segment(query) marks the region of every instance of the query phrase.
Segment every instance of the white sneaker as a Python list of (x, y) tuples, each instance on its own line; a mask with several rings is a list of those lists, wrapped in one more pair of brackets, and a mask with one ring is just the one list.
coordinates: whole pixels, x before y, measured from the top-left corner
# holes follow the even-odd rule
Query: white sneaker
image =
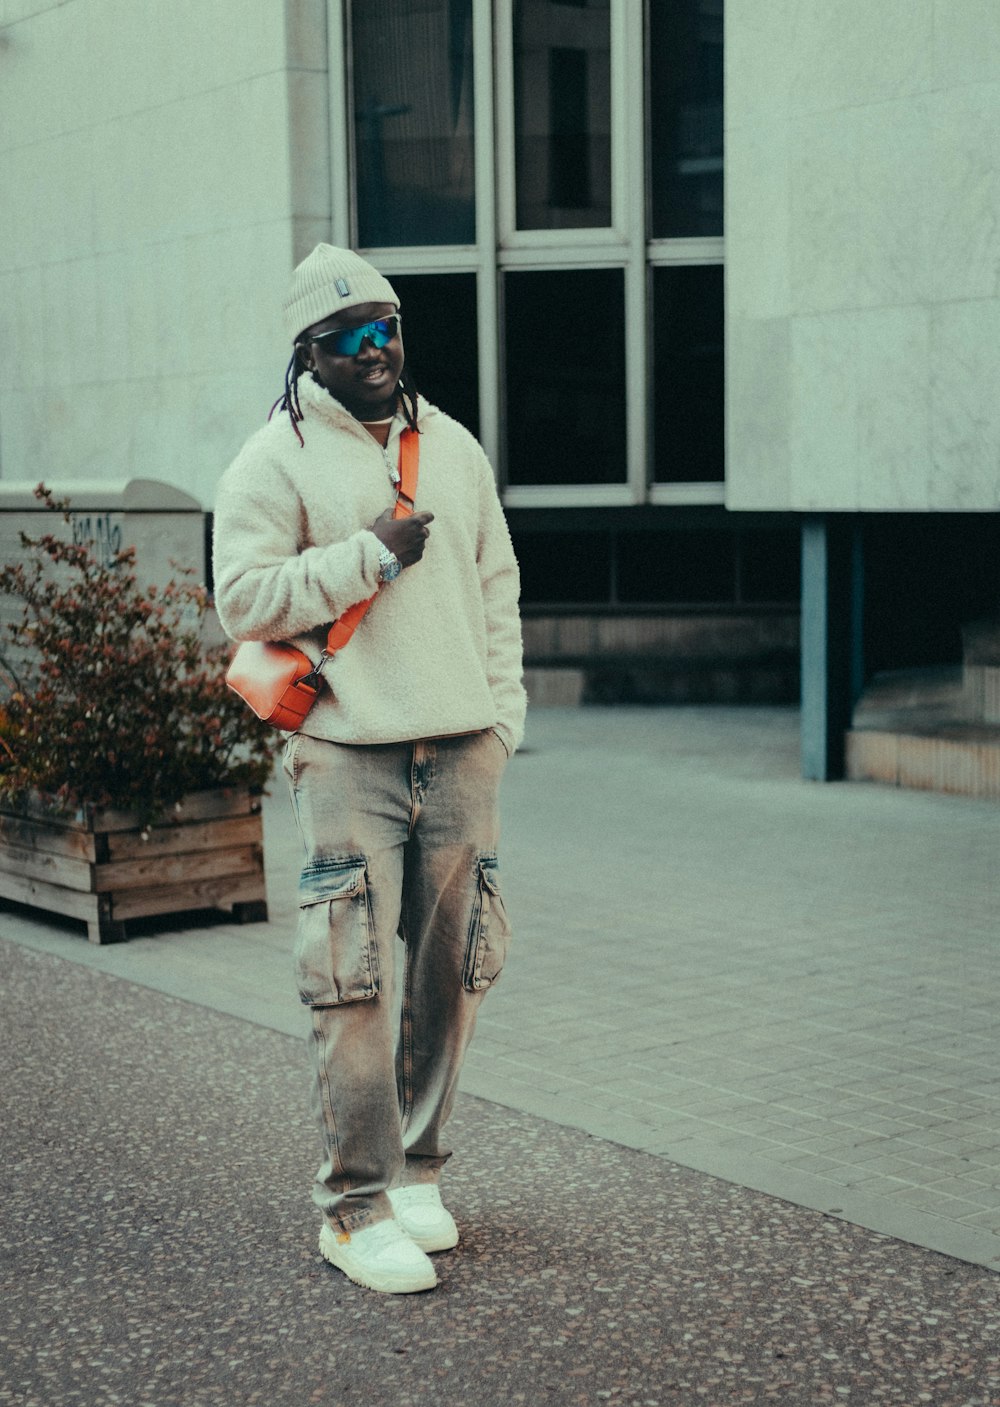
[(388, 1194), (397, 1221), (419, 1248), (426, 1252), (450, 1250), (458, 1244), (459, 1232), (453, 1217), (442, 1204), (438, 1186), (433, 1183), (418, 1183), (388, 1190)]
[(326, 1260), (339, 1269), (352, 1281), (364, 1287), (384, 1293), (406, 1294), (432, 1289), (438, 1284), (433, 1264), (394, 1219), (388, 1218), (352, 1232), (336, 1232), (324, 1221), (319, 1238), (319, 1249)]

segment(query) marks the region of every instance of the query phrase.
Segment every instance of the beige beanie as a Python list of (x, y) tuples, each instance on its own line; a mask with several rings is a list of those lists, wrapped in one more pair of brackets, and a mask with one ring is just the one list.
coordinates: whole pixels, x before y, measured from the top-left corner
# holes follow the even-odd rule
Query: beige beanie
[(400, 301), (391, 285), (374, 267), (351, 250), (320, 243), (294, 270), (291, 286), (283, 304), (286, 331), (293, 342), (303, 330), (337, 312), (367, 303), (389, 303), (398, 308)]

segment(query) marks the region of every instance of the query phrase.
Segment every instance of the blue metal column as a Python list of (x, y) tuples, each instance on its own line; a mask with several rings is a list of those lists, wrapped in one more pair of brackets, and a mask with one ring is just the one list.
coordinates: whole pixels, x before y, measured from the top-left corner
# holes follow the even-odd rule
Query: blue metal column
[(862, 539), (859, 521), (832, 515), (807, 515), (802, 526), (801, 677), (801, 769), (803, 778), (827, 782), (844, 777), (846, 731), (863, 682), (862, 629), (863, 575)]

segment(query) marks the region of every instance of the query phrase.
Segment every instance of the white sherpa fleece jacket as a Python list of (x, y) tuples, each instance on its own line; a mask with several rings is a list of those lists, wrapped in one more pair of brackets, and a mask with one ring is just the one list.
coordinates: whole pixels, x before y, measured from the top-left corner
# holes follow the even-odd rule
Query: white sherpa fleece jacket
[[(345, 409), (307, 375), (299, 383), (304, 446), (299, 444), (287, 414), (280, 414), (250, 438), (220, 482), (214, 517), (215, 604), (224, 629), (235, 640), (289, 640), (317, 661), (330, 624), (352, 604), (379, 592), (350, 641), (325, 666), (325, 685), (301, 730), (318, 738), (354, 744), (406, 741), (495, 728), (511, 754), (523, 737), (526, 700), (523, 686), (518, 569), (489, 464), (478, 442), (452, 418), (420, 399), (417, 508), (435, 513), (423, 558), (379, 589), (379, 541), (368, 528), (395, 500), (381, 447)], [(403, 422), (397, 415), (387, 449), (395, 465)]]

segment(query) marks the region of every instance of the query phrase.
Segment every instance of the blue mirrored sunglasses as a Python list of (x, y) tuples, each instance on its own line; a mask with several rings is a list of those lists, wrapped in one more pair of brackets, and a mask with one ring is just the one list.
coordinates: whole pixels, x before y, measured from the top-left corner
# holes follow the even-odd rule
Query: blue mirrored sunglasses
[(375, 320), (353, 328), (332, 330), (307, 338), (310, 342), (320, 345), (324, 351), (335, 355), (353, 357), (358, 353), (364, 340), (369, 340), (376, 349), (382, 348), (397, 336), (402, 319), (399, 313)]

